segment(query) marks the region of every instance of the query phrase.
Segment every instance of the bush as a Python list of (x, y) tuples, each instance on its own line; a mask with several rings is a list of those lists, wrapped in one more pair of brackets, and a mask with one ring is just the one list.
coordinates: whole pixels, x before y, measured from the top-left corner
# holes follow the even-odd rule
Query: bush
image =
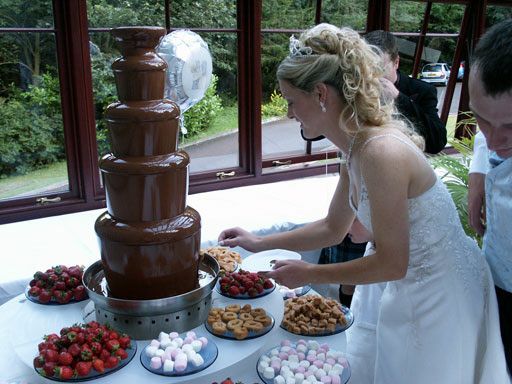
[(186, 136), (194, 136), (207, 129), (210, 128), (216, 115), (222, 111), (222, 107), (221, 98), (216, 93), (218, 78), (216, 75), (212, 75), (212, 79), (210, 84), (204, 95), (203, 99), (196, 104), (184, 113), (184, 126), (187, 132)]
[(288, 106), (287, 101), (283, 98), (281, 94), (274, 90), (270, 98), (270, 103), (262, 105), (262, 114), (264, 118), (266, 118), (278, 116), (282, 116), (286, 115)]
[(9, 91), (11, 98), (0, 100), (0, 178), (15, 174), (23, 174), (46, 165), (65, 158), (63, 126), (61, 113), (58, 80), (49, 74), (44, 74), (39, 86), (30, 86), (28, 92), (22, 92), (14, 87)]

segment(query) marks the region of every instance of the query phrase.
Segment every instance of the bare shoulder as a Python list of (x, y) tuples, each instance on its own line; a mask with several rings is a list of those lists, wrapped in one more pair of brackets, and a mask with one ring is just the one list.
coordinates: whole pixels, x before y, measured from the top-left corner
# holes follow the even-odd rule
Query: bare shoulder
[(395, 167), (404, 162), (407, 163), (419, 156), (414, 148), (415, 144), (400, 131), (393, 129), (383, 129), (381, 133), (371, 135), (360, 145), (359, 152), (359, 156), (362, 168), (371, 165), (379, 168), (391, 165)]

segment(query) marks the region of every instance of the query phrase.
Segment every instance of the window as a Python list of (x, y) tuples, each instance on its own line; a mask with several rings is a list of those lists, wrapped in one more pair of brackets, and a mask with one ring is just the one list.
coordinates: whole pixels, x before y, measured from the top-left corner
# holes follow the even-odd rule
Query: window
[[(208, 43), (213, 59), (215, 85), (204, 111), (218, 110), (205, 131), (197, 128), (193, 107), (184, 113), (184, 128), (188, 130), (180, 139), (180, 146), (191, 155), (190, 193), (286, 179), (322, 173), (337, 168), (337, 151), (327, 139), (308, 144), (300, 137), (300, 129), (294, 121), (286, 118), (286, 107), (281, 99), (275, 78), (275, 70), (280, 60), (286, 55), (289, 36), (322, 21), (350, 27), (362, 32), (368, 29), (389, 29), (403, 41), (401, 69), (412, 76), (418, 76), (426, 63), (443, 63), (457, 69), (462, 61), (467, 63), (468, 50), (485, 27), (511, 16), (512, 6), (501, 0), (488, 0), (486, 5), (468, 7), (470, 1), (326, 0), (308, 1), (276, 0), (217, 0), (200, 3), (192, 0), (160, 0), (150, 3), (140, 0), (42, 0), (36, 3), (23, 0), (0, 1), (0, 223), (104, 207), (104, 196), (98, 164), (99, 157), (109, 151), (108, 135), (103, 118), (105, 107), (117, 98), (110, 63), (119, 55), (109, 28), (125, 25), (152, 25), (164, 27), (169, 31), (188, 27)], [(440, 102), (438, 107), (442, 118), (454, 127), (459, 109), (467, 108), (467, 98), (464, 93), (465, 77), (457, 72), (448, 82), (437, 87)], [(276, 139), (274, 133), (285, 130), (288, 140)]]

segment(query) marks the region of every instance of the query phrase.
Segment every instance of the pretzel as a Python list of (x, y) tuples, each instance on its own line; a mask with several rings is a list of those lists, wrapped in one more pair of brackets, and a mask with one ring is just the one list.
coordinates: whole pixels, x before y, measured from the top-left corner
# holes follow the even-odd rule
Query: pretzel
[(220, 321), (212, 324), (212, 328), (214, 333), (219, 335), (223, 335), (226, 332), (227, 328), (225, 323), (221, 321)]
[(211, 247), (200, 250), (200, 255), (203, 256), (207, 254), (215, 258), (219, 264), (221, 268), (228, 272), (232, 272), (236, 269), (237, 265), (241, 263), (242, 259), (239, 253), (231, 250), (226, 247)]
[(259, 322), (252, 320), (248, 320), (243, 323), (243, 326), (248, 330), (257, 332), (262, 330), (263, 328), (263, 324)]
[(272, 322), (272, 320), (269, 316), (265, 315), (261, 315), (263, 316), (258, 316), (254, 318), (254, 322), (255, 321), (260, 323), (265, 327), (269, 326)]
[(233, 330), (236, 328), (240, 327), (245, 323), (240, 319), (236, 319), (229, 321), (227, 324), (227, 329), (232, 330)]
[(236, 304), (230, 304), (232, 305), (228, 305), (225, 307), (225, 311), (229, 312), (238, 313), (240, 312), (240, 305)]
[(249, 313), (245, 312), (240, 312), (238, 318), (243, 321), (253, 320), (253, 316)]
[(240, 340), (245, 339), (248, 335), (248, 330), (247, 328), (242, 326), (243, 327), (238, 327), (233, 330), (233, 333), (236, 339)]
[(223, 313), (222, 317), (222, 321), (227, 322), (234, 320), (238, 318), (237, 314), (233, 312), (229, 312), (227, 311)]

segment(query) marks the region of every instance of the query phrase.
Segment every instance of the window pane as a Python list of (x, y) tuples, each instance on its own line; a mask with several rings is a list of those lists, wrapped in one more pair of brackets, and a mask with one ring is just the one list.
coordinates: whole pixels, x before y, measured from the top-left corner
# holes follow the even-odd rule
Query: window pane
[(21, 28), (51, 28), (54, 26), (53, 19), (53, 9), (51, 0), (40, 0), (36, 1), (24, 0), (9, 0), (0, 3), (0, 27)]
[(171, 1), (171, 28), (236, 28), (237, 24), (236, 15), (236, 0), (212, 0), (208, 1), (186, 0), (180, 1)]
[(164, 10), (164, 0), (148, 2), (141, 0), (113, 1), (93, 0), (88, 0), (87, 5), (88, 19), (90, 28), (110, 28), (122, 26), (144, 26), (148, 25), (165, 27)]
[(185, 113), (184, 126), (187, 132), (180, 137), (180, 147), (188, 153), (191, 159), (190, 168), (191, 173), (201, 172), (235, 167), (239, 166), (238, 104), (237, 51), (237, 38), (235, 33), (200, 33), (201, 37), (207, 42), (212, 57), (213, 67), (213, 74), (212, 81), (203, 99)]
[(368, 0), (324, 0), (322, 3), (322, 22), (330, 23), (340, 27), (350, 27), (359, 31), (364, 31), (366, 27), (368, 7)]
[(512, 18), (512, 7), (510, 6), (506, 7), (502, 6), (494, 6), (488, 5), (486, 12), (486, 28), (487, 28), (501, 21)]
[(262, 24), (262, 29), (302, 29), (314, 25), (315, 11), (314, 1), (300, 2), (292, 0), (263, 0)]
[(38, 195), (48, 195), (69, 190), (60, 97), (59, 81), (57, 71), (56, 53), (54, 35), (50, 33), (18, 33), (14, 34), (0, 34), (0, 45), (4, 61), (0, 67), (0, 200), (13, 199)]

